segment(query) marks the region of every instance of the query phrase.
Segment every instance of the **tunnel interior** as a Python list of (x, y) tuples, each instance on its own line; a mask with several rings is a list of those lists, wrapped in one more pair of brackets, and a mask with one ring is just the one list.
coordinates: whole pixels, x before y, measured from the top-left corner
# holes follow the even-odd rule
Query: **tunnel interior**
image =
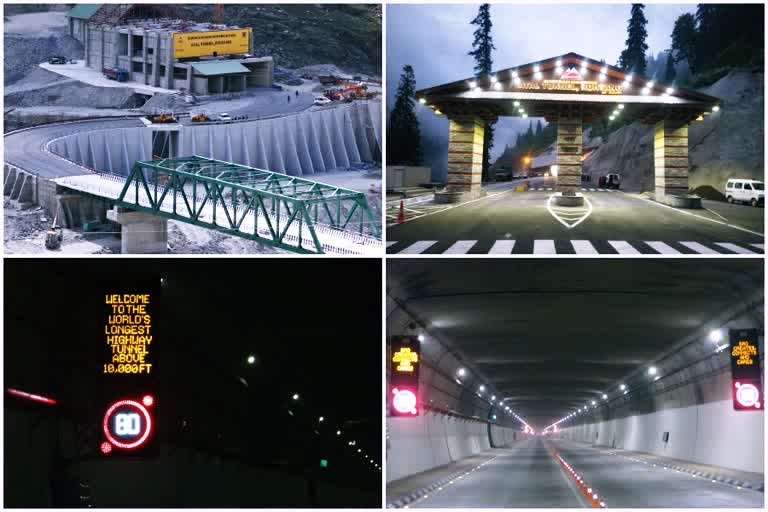
[[(763, 263), (757, 259), (704, 260), (695, 265), (679, 260), (519, 260), (515, 261), (451, 259), (435, 263), (424, 259), (398, 259), (388, 261), (387, 288), (387, 335), (421, 335), (422, 363), (418, 389), (423, 408), (418, 418), (387, 417), (387, 479), (393, 487), (412, 477), (483, 453), (485, 446), (514, 448), (526, 442), (566, 443), (598, 449), (619, 450), (753, 474), (752, 479), (763, 481), (763, 411), (735, 411), (732, 402), (728, 332), (755, 328), (762, 355), (763, 335)], [(491, 425), (489, 442), (454, 427), (455, 421)], [(439, 440), (464, 439), (465, 450), (442, 453)], [(751, 441), (741, 444), (730, 442), (736, 436)], [(404, 450), (411, 454), (407, 463), (400, 458)]]

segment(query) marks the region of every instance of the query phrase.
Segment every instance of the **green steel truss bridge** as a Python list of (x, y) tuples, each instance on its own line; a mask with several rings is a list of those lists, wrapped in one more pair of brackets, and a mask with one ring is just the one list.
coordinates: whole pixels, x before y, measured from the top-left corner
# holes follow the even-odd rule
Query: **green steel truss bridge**
[(379, 220), (374, 217), (363, 193), (301, 178), (208, 158), (192, 156), (148, 161), (136, 161), (127, 177), (109, 174), (90, 174), (56, 179), (58, 184), (82, 193), (109, 199), (119, 206), (224, 232), (297, 253), (378, 254), (382, 248)]

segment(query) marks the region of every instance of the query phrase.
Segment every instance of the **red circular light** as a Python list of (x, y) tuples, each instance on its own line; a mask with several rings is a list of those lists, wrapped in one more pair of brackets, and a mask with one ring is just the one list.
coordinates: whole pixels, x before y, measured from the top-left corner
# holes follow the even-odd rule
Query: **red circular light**
[(760, 404), (759, 400), (760, 396), (759, 391), (755, 385), (747, 383), (743, 384), (737, 383), (737, 387), (736, 398), (739, 404), (744, 407), (753, 407), (760, 408)]
[(109, 454), (112, 450), (112, 445), (108, 442), (102, 442), (100, 448), (100, 449), (103, 454)]
[(409, 390), (393, 390), (394, 394), (393, 403), (394, 408), (400, 413), (404, 413), (417, 414), (416, 406), (417, 400), (415, 394)]
[(146, 407), (149, 407), (153, 405), (154, 403), (154, 399), (151, 395), (147, 395), (143, 397), (142, 402)]
[[(116, 447), (124, 449), (132, 449), (136, 448), (145, 442), (148, 438), (152, 429), (152, 423), (150, 414), (142, 404), (132, 400), (121, 400), (111, 405), (108, 409), (104, 417), (103, 424), (103, 430), (106, 437), (109, 442)], [(121, 406), (128, 406), (136, 409), (141, 413), (144, 418), (144, 431), (142, 435), (134, 441), (129, 443), (125, 443), (114, 438), (109, 428), (109, 421), (113, 412)]]

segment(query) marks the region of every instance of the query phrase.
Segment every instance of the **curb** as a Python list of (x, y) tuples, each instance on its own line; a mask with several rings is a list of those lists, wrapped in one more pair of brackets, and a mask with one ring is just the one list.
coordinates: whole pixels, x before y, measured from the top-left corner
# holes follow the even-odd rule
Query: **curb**
[(753, 490), (759, 492), (764, 492), (764, 481), (760, 482), (754, 482), (738, 480), (715, 473), (696, 470), (684, 466), (674, 465), (656, 461), (652, 462), (633, 458), (615, 451), (608, 451), (609, 454), (620, 456), (636, 462), (643, 462), (668, 469), (690, 474), (710, 480), (714, 483), (717, 482), (741, 488)]

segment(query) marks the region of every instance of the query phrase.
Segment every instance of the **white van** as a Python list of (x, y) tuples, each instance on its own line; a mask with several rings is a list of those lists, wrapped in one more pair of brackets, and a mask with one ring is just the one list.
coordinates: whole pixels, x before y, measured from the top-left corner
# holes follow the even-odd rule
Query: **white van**
[(727, 181), (725, 194), (726, 198), (729, 203), (739, 202), (748, 203), (754, 206), (760, 206), (764, 204), (764, 183), (760, 181), (745, 179), (730, 179)]

